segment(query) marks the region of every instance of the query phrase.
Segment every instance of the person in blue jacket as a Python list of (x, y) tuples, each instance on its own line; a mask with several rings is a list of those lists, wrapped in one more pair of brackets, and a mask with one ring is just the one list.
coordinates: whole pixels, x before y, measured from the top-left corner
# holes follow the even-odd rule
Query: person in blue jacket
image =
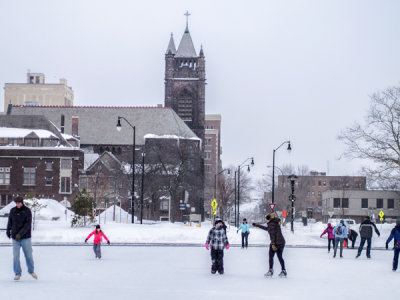
[(343, 255), (343, 247), (344, 239), (347, 238), (348, 234), (346, 226), (345, 227), (344, 222), (342, 219), (338, 225), (334, 227), (333, 231), (335, 238), (334, 249), (334, 253), (333, 257), (335, 258), (336, 257), (337, 249), (340, 242), (340, 256), (342, 259)]
[(243, 222), (239, 227), (237, 231), (237, 234), (240, 229), (242, 231), (241, 235), (242, 239), (242, 249), (246, 248), (247, 250), (248, 246), (248, 236), (250, 232), (249, 230), (249, 226), (245, 217), (243, 220)]
[(394, 250), (393, 267), (392, 271), (396, 271), (398, 266), (398, 261), (400, 250), (400, 219), (397, 219), (396, 222), (396, 226), (392, 229), (391, 233), (386, 242), (386, 248), (388, 251), (388, 246), (392, 239), (394, 239)]

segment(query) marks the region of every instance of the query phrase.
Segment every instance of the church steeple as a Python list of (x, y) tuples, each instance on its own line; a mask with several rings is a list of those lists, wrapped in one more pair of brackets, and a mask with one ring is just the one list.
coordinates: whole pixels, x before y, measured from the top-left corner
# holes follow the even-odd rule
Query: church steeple
[(172, 32), (171, 35), (170, 39), (166, 53), (166, 54), (170, 54), (175, 55), (176, 53), (176, 49), (173, 37), (173, 36)]
[(188, 58), (197, 57), (196, 51), (189, 31), (188, 24), (188, 18), (190, 15), (188, 11), (185, 13), (186, 19), (186, 28), (179, 45), (176, 53), (176, 57), (183, 57)]

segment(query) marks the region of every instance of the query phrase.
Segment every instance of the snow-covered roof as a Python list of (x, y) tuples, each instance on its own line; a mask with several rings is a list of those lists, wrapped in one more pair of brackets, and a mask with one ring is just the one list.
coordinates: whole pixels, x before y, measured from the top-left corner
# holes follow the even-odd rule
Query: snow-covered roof
[(32, 133), (36, 134), (40, 139), (58, 139), (58, 137), (51, 132), (47, 130), (39, 129), (30, 129), (18, 128), (0, 127), (0, 137), (5, 138), (23, 138), (27, 136)]
[(201, 141), (201, 139), (197, 137), (191, 137), (189, 138), (181, 136), (173, 135), (162, 135), (150, 134), (146, 134), (144, 137), (144, 139), (151, 139), (149, 138), (156, 139), (183, 139), (196, 140)]

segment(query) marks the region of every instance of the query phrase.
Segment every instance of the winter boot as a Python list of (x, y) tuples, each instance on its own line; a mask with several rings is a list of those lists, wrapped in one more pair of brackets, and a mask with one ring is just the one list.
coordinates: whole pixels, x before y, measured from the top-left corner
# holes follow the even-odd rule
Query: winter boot
[(224, 273), (224, 270), (220, 270), (217, 272), (221, 275), (225, 274)]
[(211, 270), (211, 274), (216, 274), (216, 270)]
[(360, 257), (360, 256), (359, 252), (356, 256), (356, 258)]
[(269, 271), (265, 274), (263, 275), (266, 277), (272, 277), (273, 275), (273, 269), (269, 269)]
[(287, 273), (285, 269), (284, 269), (280, 272), (279, 277), (286, 277), (287, 275)]
[(21, 276), (20, 275), (16, 275), (14, 278), (15, 281), (19, 281)]
[(33, 278), (37, 280), (38, 278), (37, 274), (33, 273), (30, 273), (30, 274)]

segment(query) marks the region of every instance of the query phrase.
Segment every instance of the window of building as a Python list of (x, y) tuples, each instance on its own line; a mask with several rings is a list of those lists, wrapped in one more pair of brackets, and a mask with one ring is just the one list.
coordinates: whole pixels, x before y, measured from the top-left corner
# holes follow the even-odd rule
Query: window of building
[(10, 168), (8, 167), (1, 167), (0, 170), (0, 185), (6, 185), (10, 184)]
[(24, 185), (35, 185), (35, 172), (36, 168), (34, 167), (25, 167), (24, 170)]
[(80, 189), (83, 190), (83, 189), (88, 190), (88, 182), (87, 184), (88, 178), (86, 177), (80, 177)]
[(394, 209), (394, 199), (387, 199), (387, 208), (390, 209)]
[(61, 177), (61, 193), (69, 193), (71, 192), (70, 181), (70, 177)]
[(205, 172), (210, 173), (211, 171), (211, 165), (206, 164), (205, 167)]
[(314, 187), (315, 185), (315, 183), (313, 179), (311, 182), (311, 186)]
[(52, 177), (46, 177), (46, 185), (52, 185)]
[(41, 77), (37, 76), (35, 78), (35, 83), (38, 84), (40, 83), (40, 78)]
[(322, 194), (321, 191), (318, 191), (318, 195), (319, 197), (323, 195)]
[(323, 181), (322, 184), (324, 186), (326, 186), (326, 181)]
[(163, 200), (161, 201), (160, 202), (160, 210), (168, 210), (168, 204), (169, 204), (167, 200)]
[(375, 207), (379, 208), (383, 208), (383, 199), (379, 199), (378, 197), (377, 202), (377, 206)]
[(313, 190), (311, 193), (312, 198), (313, 197), (315, 196), (315, 192)]
[(368, 208), (368, 199), (366, 198), (362, 198), (361, 201), (361, 208)]
[(38, 140), (36, 139), (25, 139), (25, 146), (30, 147), (37, 147), (38, 145)]
[(340, 198), (334, 198), (333, 201), (334, 199), (333, 203), (334, 201), (333, 206), (335, 208), (340, 208)]
[(8, 144), (12, 146), (18, 146), (18, 139), (10, 138), (8, 140)]
[(211, 143), (212, 139), (210, 138), (206, 138), (205, 141), (205, 146), (207, 146), (211, 145)]
[(61, 159), (61, 169), (71, 169), (72, 162), (71, 159)]
[(29, 83), (32, 84), (34, 83), (34, 76), (30, 76), (29, 79)]
[(349, 199), (347, 198), (342, 198), (342, 208), (349, 208)]
[(47, 162), (45, 163), (46, 165), (46, 170), (48, 171), (52, 171), (53, 167), (53, 163), (51, 162)]
[(318, 181), (318, 186), (321, 186), (322, 184), (322, 182), (320, 181)]
[(1, 195), (1, 201), (0, 206), (3, 207), (7, 205), (7, 195)]
[(205, 151), (204, 154), (204, 159), (206, 160), (210, 160), (211, 158), (211, 152), (209, 151)]

